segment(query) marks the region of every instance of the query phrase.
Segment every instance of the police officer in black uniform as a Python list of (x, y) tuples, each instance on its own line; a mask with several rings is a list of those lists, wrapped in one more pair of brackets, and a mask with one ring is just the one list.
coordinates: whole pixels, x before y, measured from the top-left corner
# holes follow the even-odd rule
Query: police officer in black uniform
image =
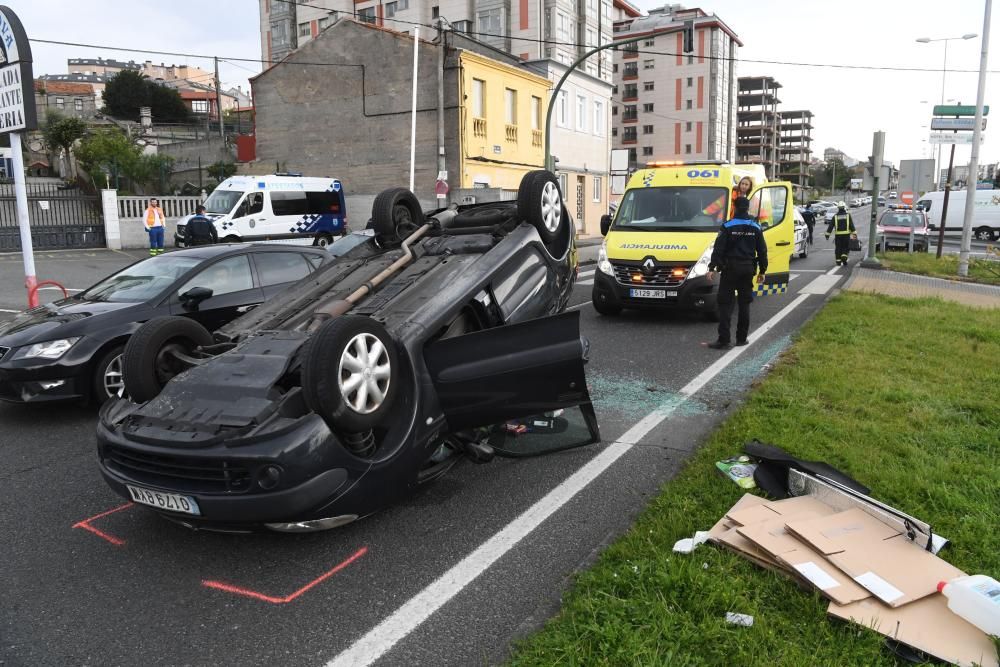
[(188, 241), (188, 245), (193, 246), (205, 245), (218, 243), (218, 234), (213, 223), (204, 215), (206, 208), (202, 205), (196, 206), (196, 213), (188, 222), (186, 226), (186, 233)]
[(801, 213), (808, 230), (808, 242), (810, 246), (813, 245), (813, 233), (816, 220), (816, 213), (811, 209), (811, 204), (807, 204), (805, 208)]
[(734, 300), (738, 303), (736, 345), (746, 345), (749, 331), (750, 304), (753, 300), (754, 284), (754, 275), (757, 274), (757, 283), (763, 283), (768, 264), (766, 243), (760, 225), (749, 216), (750, 201), (742, 196), (735, 200), (735, 217), (723, 225), (715, 242), (709, 265), (709, 280), (713, 279), (713, 273), (721, 268), (722, 274), (717, 300), (719, 312), (718, 339), (707, 346), (714, 349), (726, 349), (730, 347), (730, 331)]

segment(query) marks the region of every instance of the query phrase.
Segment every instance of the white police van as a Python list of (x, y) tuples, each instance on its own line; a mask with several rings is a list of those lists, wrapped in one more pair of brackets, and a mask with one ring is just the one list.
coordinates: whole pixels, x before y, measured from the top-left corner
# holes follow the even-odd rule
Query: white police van
[[(346, 205), (341, 182), (337, 179), (306, 177), (297, 175), (277, 174), (261, 176), (234, 176), (221, 183), (205, 201), (206, 215), (214, 224), (221, 242), (274, 241), (309, 242), (322, 246), (328, 245), (335, 235), (344, 235), (347, 229)], [(174, 239), (177, 248), (187, 245), (186, 224), (191, 215), (179, 220)]]

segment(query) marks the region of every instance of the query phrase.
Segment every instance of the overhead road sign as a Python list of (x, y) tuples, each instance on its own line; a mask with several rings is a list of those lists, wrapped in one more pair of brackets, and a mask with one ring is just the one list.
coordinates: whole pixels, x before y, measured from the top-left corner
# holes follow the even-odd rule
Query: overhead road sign
[[(933, 115), (938, 116), (976, 116), (976, 105), (935, 105), (933, 108)], [(983, 114), (985, 117), (989, 112), (989, 105), (984, 105)]]
[[(963, 133), (949, 133), (937, 132), (930, 134), (929, 142), (933, 144), (947, 144), (970, 145), (973, 143), (973, 134)], [(981, 135), (980, 140), (980, 144), (984, 143), (985, 136)]]
[[(975, 122), (975, 118), (932, 118), (930, 130), (974, 130)], [(985, 130), (987, 123), (987, 117), (982, 119), (982, 129)]]

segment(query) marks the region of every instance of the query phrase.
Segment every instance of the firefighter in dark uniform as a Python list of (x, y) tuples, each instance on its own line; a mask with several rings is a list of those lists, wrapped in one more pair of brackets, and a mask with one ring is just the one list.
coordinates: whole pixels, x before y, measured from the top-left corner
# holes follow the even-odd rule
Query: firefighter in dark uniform
[(734, 201), (735, 217), (723, 225), (717, 237), (709, 264), (709, 280), (713, 280), (713, 273), (721, 269), (722, 273), (717, 300), (719, 312), (718, 339), (707, 346), (714, 349), (726, 349), (730, 347), (732, 313), (735, 301), (738, 305), (736, 345), (747, 345), (750, 321), (750, 304), (753, 299), (755, 273), (758, 283), (763, 283), (768, 264), (766, 243), (760, 225), (749, 216), (750, 201), (742, 195)]
[(835, 264), (847, 266), (851, 238), (856, 236), (856, 230), (852, 219), (846, 208), (846, 204), (841, 201), (838, 205), (838, 210), (829, 223), (824, 238), (829, 239), (831, 232), (835, 238)]
[(213, 244), (218, 243), (218, 234), (212, 221), (207, 218), (204, 214), (206, 209), (203, 205), (196, 206), (196, 214), (188, 222), (186, 226), (187, 241), (189, 246), (195, 246)]

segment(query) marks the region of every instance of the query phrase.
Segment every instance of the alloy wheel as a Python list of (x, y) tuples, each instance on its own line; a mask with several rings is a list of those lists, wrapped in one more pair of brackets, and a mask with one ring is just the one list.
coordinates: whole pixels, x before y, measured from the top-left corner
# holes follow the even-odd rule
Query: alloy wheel
[(353, 337), (345, 347), (340, 360), (338, 385), (343, 399), (350, 408), (360, 414), (369, 414), (380, 408), (385, 399), (389, 386), (391, 371), (388, 352), (380, 339), (370, 333), (362, 333)]
[(124, 392), (123, 367), (122, 369), (123, 356), (120, 354), (113, 358), (107, 366), (104, 373), (103, 380), (103, 386), (108, 397), (122, 397)]
[(557, 185), (550, 181), (545, 183), (542, 191), (541, 200), (542, 217), (545, 227), (549, 232), (554, 233), (558, 230), (561, 219), (562, 206), (561, 197)]

